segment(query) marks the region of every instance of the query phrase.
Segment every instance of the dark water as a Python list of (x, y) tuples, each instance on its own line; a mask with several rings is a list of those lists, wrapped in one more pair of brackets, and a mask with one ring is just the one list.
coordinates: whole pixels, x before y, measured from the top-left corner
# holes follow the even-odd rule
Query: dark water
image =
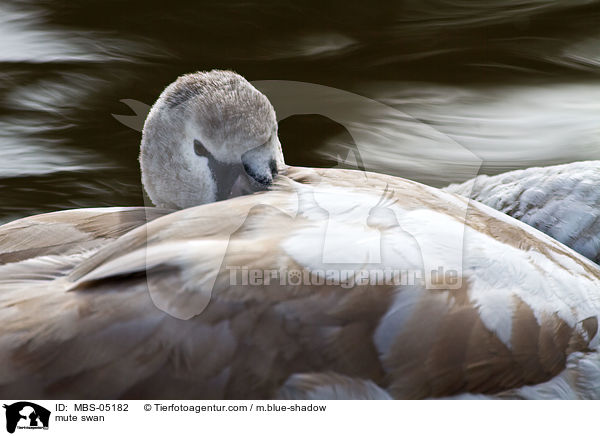
[[(215, 68), (233, 69), (251, 80), (288, 80), (324, 85), (382, 102), (403, 114), (395, 122), (381, 123), (379, 111), (354, 121), (354, 130), (378, 133), (360, 146), (360, 155), (366, 168), (398, 175), (440, 186), (472, 176), (474, 171), (490, 173), (541, 164), (600, 158), (600, 1), (584, 0), (542, 1), (418, 0), (374, 3), (360, 2), (255, 1), (235, 2), (62, 0), (2, 1), (0, 5), (0, 222), (31, 214), (65, 208), (143, 204), (137, 159), (140, 134), (112, 116), (133, 114), (121, 100), (128, 99), (151, 104), (165, 86), (182, 73)], [(288, 164), (330, 166), (341, 158), (337, 150), (357, 146), (345, 127), (320, 115), (291, 115), (280, 123), (280, 135)], [(482, 161), (482, 168), (464, 158), (465, 149)]]

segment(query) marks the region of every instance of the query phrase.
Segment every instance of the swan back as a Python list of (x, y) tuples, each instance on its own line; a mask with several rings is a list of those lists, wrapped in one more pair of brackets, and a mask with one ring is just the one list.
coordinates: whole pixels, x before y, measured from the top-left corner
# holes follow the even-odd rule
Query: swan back
[(444, 190), (472, 198), (524, 222), (547, 234), (597, 263), (600, 263), (600, 188), (600, 161), (587, 161), (547, 167), (537, 167), (509, 172), (494, 176), (482, 175), (461, 184), (451, 185)]

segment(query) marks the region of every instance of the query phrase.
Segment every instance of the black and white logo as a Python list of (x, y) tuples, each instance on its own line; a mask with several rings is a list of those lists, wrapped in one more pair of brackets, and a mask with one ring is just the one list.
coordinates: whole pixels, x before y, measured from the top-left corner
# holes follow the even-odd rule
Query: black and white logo
[(10, 433), (14, 433), (16, 429), (48, 429), (50, 416), (51, 412), (45, 408), (31, 402), (22, 401), (8, 405), (4, 405), (6, 416), (6, 430)]

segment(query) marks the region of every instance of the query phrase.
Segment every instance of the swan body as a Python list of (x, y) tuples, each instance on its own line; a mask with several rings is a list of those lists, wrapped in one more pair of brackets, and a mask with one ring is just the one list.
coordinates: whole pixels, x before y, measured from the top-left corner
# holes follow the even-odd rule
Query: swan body
[[(192, 107), (210, 100), (190, 101), (204, 96), (205, 81), (220, 80), (234, 93), (256, 97), (242, 78), (231, 72), (211, 72), (185, 76), (176, 87), (193, 105), (182, 111), (183, 143), (172, 144), (166, 115), (143, 134), (141, 162), (145, 177), (159, 177), (157, 160), (148, 164), (146, 156), (170, 152), (171, 168), (194, 168), (202, 175), (169, 174), (172, 182), (179, 178), (187, 190), (194, 181), (206, 192), (180, 196), (176, 186), (165, 184), (149, 193), (156, 205), (181, 209), (121, 208), (59, 212), (25, 219), (0, 227), (0, 396), (47, 398), (270, 398), (304, 399), (365, 398), (600, 398), (599, 318), (600, 314), (600, 270), (597, 265), (548, 236), (483, 204), (402, 178), (348, 170), (285, 167), (270, 110), (253, 119), (268, 124), (266, 129), (248, 128), (243, 136), (228, 131), (209, 134), (184, 125), (201, 123)], [(415, 281), (381, 282), (376, 276), (382, 270), (415, 272)], [(227, 158), (219, 157), (216, 137), (238, 139)], [(44, 229), (62, 229), (65, 243), (44, 234)], [(428, 269), (432, 264), (455, 274), (432, 276)], [(231, 164), (225, 177), (213, 172), (223, 164)], [(158, 107), (170, 98), (169, 91), (159, 99)], [(219, 191), (228, 199), (214, 202)], [(252, 271), (265, 273), (256, 281)]]
[(600, 192), (597, 188), (600, 183), (600, 161), (586, 161), (546, 167), (538, 167), (513, 171), (494, 176), (482, 175), (463, 183), (451, 185), (444, 190), (472, 198), (524, 222), (549, 235), (597, 263), (600, 263)]

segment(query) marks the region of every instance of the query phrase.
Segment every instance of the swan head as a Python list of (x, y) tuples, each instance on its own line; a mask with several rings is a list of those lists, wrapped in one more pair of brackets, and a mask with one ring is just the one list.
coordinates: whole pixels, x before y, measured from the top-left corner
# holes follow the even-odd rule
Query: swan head
[(140, 158), (143, 185), (153, 203), (159, 207), (182, 209), (267, 189), (272, 183), (274, 178), (284, 167), (283, 155), (277, 133), (277, 122), (274, 109), (266, 97), (241, 76), (231, 71), (214, 70), (207, 72), (199, 72), (182, 76), (164, 90), (148, 115), (143, 129)]

